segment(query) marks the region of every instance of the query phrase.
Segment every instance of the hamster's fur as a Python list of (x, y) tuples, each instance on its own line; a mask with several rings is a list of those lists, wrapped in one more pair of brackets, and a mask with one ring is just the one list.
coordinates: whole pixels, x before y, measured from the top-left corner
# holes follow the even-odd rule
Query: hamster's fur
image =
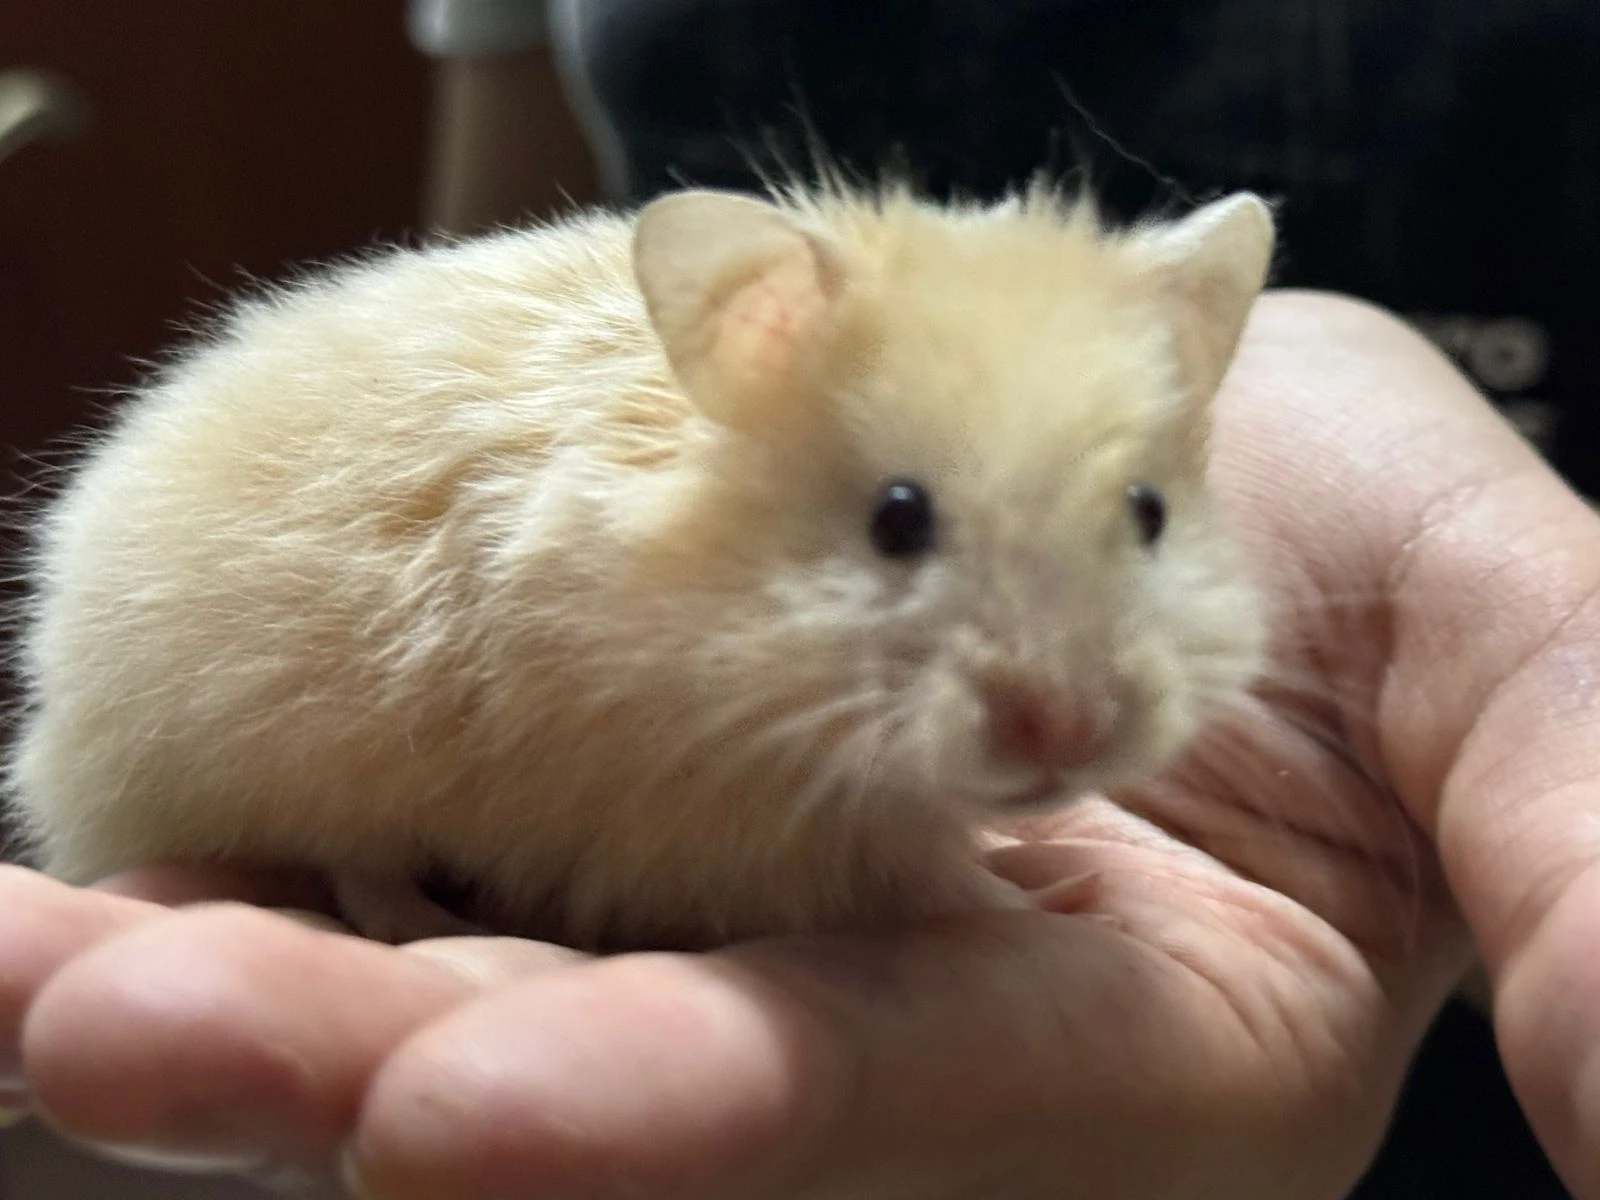
[[(1271, 259), (1272, 222), (1260, 200), (1233, 196), (1177, 221), (1108, 232), (1088, 206), (1036, 187), (995, 206), (931, 205), (895, 187), (868, 193), (834, 187), (765, 199), (678, 192), (631, 216), (601, 212), (452, 245), (389, 252), (253, 296), (127, 403), (38, 523), (20, 657), (27, 703), (7, 774), (14, 805), (45, 869), (75, 882), (156, 860), (220, 858), (317, 866), (344, 880), (407, 881), (438, 865), (479, 885), (508, 926), (586, 946), (695, 946), (756, 934), (861, 926), (1002, 900), (974, 857), (974, 829), (1036, 803), (1129, 782), (1162, 766), (1255, 671), (1262, 643), (1258, 602), (1204, 488), (1207, 409)], [(886, 554), (871, 532), (891, 480), (917, 484), (932, 507), (931, 542), (919, 552)], [(1150, 491), (1165, 505), (1165, 529), (1147, 546)]]

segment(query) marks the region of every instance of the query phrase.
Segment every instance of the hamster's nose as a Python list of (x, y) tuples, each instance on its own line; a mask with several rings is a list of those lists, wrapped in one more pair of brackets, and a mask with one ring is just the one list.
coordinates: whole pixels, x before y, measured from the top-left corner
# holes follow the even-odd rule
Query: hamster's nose
[(1013, 679), (990, 681), (984, 689), (991, 749), (997, 758), (1052, 770), (1064, 770), (1083, 766), (1092, 761), (1105, 742), (1113, 714), (1089, 704), (1075, 702), (1041, 686)]

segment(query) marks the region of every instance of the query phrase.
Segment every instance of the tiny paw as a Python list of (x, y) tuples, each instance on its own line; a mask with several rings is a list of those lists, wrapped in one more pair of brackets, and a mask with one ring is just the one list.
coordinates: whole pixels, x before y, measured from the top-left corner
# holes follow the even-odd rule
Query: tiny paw
[(484, 929), (450, 912), (428, 896), (417, 883), (409, 879), (349, 874), (337, 876), (334, 881), (334, 894), (342, 919), (361, 936), (395, 946), (428, 939), (485, 935)]
[(1091, 870), (1061, 880), (1033, 893), (1031, 898), (1033, 905), (1044, 911), (1062, 915), (1092, 915), (1099, 906), (1104, 894), (1103, 886), (1104, 876), (1100, 870)]

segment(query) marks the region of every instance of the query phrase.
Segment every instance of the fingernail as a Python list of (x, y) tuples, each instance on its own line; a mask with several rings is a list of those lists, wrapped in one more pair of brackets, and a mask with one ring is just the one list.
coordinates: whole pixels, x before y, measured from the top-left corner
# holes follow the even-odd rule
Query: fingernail
[(94, 1155), (131, 1167), (174, 1173), (193, 1174), (238, 1175), (261, 1171), (270, 1165), (269, 1160), (258, 1154), (227, 1152), (176, 1151), (166, 1147), (75, 1139)]
[(237, 1128), (210, 1121), (183, 1131), (170, 1131), (158, 1141), (120, 1140), (82, 1135), (54, 1119), (48, 1109), (39, 1109), (38, 1115), (64, 1138), (80, 1146), (90, 1154), (125, 1165), (171, 1173), (236, 1175), (260, 1171), (272, 1165), (272, 1160), (255, 1139), (243, 1136)]
[(0, 1084), (0, 1128), (6, 1128), (21, 1122), (31, 1115), (31, 1099), (26, 1088), (19, 1085)]

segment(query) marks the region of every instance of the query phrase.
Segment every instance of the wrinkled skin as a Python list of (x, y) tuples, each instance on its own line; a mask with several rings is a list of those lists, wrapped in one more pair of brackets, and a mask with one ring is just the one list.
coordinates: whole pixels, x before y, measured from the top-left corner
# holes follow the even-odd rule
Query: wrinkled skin
[(1265, 715), (1158, 793), (1076, 807), (995, 856), (996, 869), (1035, 890), (1043, 911), (980, 916), (891, 938), (756, 943), (709, 956), (631, 956), (599, 961), (504, 938), (380, 947), (257, 907), (319, 908), (316, 882), (158, 869), (76, 891), (15, 868), (0, 873), (0, 1062), (10, 1059), (12, 1094), (69, 1135), (125, 1156), (208, 1162), (244, 1172), (333, 1177), (342, 1161), (388, 1200), (501, 1200), (603, 1197), (918, 1200), (1342, 1197), (1376, 1150), (1411, 1052), (1475, 950), (1495, 985), (1495, 1022), (1510, 1076), (1540, 1136), (1577, 1197), (1600, 1196), (1600, 823), (1591, 818), (1600, 787), (1600, 523), (1433, 350), (1386, 316), (1339, 299), (1281, 292), (1263, 299), (1218, 407), (1217, 481), (1273, 594), (1281, 638)]

